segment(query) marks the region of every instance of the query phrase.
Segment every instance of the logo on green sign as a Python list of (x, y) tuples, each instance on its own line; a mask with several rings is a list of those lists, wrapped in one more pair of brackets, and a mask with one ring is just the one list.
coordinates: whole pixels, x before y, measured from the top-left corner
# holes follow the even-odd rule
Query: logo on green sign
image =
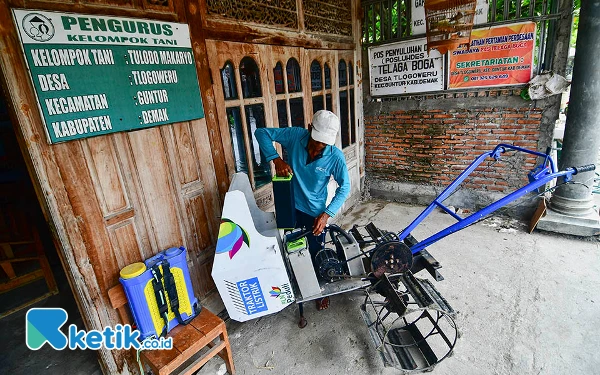
[(24, 32), (30, 37), (35, 40), (40, 42), (44, 42), (50, 40), (54, 36), (55, 30), (51, 20), (43, 15), (36, 13), (31, 13), (23, 18), (22, 25)]

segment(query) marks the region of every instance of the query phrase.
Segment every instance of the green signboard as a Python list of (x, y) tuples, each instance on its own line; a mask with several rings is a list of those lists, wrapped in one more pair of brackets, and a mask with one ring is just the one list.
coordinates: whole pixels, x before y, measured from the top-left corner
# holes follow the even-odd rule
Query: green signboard
[(187, 25), (183, 24), (149, 20), (50, 12), (31, 10), (12, 10), (19, 33), (30, 74), (50, 142), (54, 143), (122, 131), (134, 130), (200, 118), (204, 117), (195, 64)]

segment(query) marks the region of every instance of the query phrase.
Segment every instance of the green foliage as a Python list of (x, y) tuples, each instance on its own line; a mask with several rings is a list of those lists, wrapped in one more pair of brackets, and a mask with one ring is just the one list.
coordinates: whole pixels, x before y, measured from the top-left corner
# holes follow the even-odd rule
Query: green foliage
[[(508, 1), (502, 0), (495, 0), (496, 6), (495, 21), (504, 21), (504, 16), (505, 4), (508, 8), (508, 18), (505, 20), (517, 19), (517, 6), (520, 1), (520, 18), (528, 18), (540, 16), (544, 14), (544, 0), (513, 0)], [(552, 7), (552, 3), (559, 0), (548, 0), (546, 7), (546, 14), (549, 14)], [(490, 3), (489, 11), (490, 11), (488, 19), (492, 20), (492, 7)]]
[(368, 43), (374, 43), (383, 41), (389, 39), (393, 39), (410, 36), (410, 31), (406, 25), (409, 25), (407, 15), (407, 3), (410, 7), (408, 0), (392, 0), (379, 3), (367, 5), (365, 16), (364, 25), (363, 42)]
[(577, 35), (578, 31), (579, 19), (581, 4), (581, 0), (575, 0), (573, 16), (573, 23), (571, 31), (570, 46), (574, 48), (576, 45)]

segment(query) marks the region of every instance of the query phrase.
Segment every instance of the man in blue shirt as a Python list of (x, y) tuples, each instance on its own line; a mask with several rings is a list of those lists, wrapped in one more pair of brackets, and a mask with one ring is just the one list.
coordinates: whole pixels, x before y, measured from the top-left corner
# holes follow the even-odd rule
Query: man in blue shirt
[[(308, 236), (309, 249), (313, 258), (320, 249), (324, 238), (323, 232), (329, 218), (334, 217), (350, 193), (350, 181), (343, 152), (334, 145), (340, 126), (340, 121), (334, 113), (326, 110), (320, 110), (314, 114), (313, 121), (308, 130), (299, 127), (283, 128), (260, 128), (255, 131), (255, 136), (267, 161), (274, 161), (277, 176), (285, 177), (293, 173), (292, 185), (294, 190), (297, 226), (311, 228), (314, 236)], [(332, 175), (338, 185), (335, 194), (329, 205), (326, 204), (327, 196), (327, 186)], [(287, 150), (288, 164), (281, 158), (271, 142), (278, 142)]]

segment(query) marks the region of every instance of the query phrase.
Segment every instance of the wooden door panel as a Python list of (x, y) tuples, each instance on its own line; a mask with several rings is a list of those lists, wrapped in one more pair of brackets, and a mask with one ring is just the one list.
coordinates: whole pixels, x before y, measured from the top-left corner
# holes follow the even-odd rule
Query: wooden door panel
[[(350, 88), (354, 89), (354, 99), (358, 101), (359, 93), (356, 89), (358, 77), (354, 74), (354, 83), (351, 87), (347, 84), (342, 88), (346, 91), (345, 106), (341, 106), (338, 68), (340, 59), (352, 63), (353, 74), (355, 64), (354, 51), (341, 51), (305, 49), (295, 47), (255, 45), (207, 40), (207, 47), (213, 80), (213, 86), (225, 153), (228, 160), (230, 173), (235, 172), (231, 138), (226, 108), (244, 106), (243, 97), (225, 100), (221, 72), (227, 63), (231, 62), (236, 73), (236, 82), (239, 90), (239, 76), (237, 72), (239, 61), (245, 56), (251, 56), (256, 60), (262, 72), (264, 104), (267, 115), (266, 126), (279, 126), (279, 116), (278, 101), (285, 101), (287, 123), (289, 127), (291, 115), (290, 99), (303, 98), (304, 124), (310, 123), (314, 112), (313, 99), (321, 101), (321, 106), (330, 109), (340, 117), (342, 109), (354, 128), (355, 141), (343, 149), (349, 169), (359, 171), (358, 129), (355, 127), (359, 117), (356, 113), (357, 106), (354, 102), (354, 122), (350, 118)], [(302, 88), (302, 93), (289, 93), (287, 82), (287, 62), (294, 57), (300, 64)], [(267, 209), (272, 205), (272, 192), (269, 185), (255, 190), (254, 194), (260, 208)], [(315, 60), (321, 66), (322, 89), (313, 92), (311, 86), (311, 64)], [(278, 62), (282, 64), (284, 90), (278, 94), (275, 86), (276, 78), (273, 70)], [(356, 192), (360, 185), (360, 173), (353, 173), (351, 179), (352, 191)], [(326, 64), (329, 68), (329, 88), (325, 87), (327, 79), (324, 68)], [(338, 148), (342, 148), (341, 133), (336, 142)], [(336, 184), (332, 181), (328, 190), (335, 192)], [(271, 110), (267, 113), (267, 105)]]
[(96, 278), (85, 281), (91, 285), (98, 285), (101, 290), (107, 290), (118, 282), (119, 267), (105, 227), (97, 224), (105, 222), (96, 194), (93, 194), (93, 181), (90, 175), (81, 141), (76, 141), (57, 145), (53, 148), (57, 164), (63, 177), (70, 182), (65, 184), (65, 189), (72, 208), (74, 221), (64, 224), (75, 231), (85, 245), (85, 247), (74, 249), (76, 262), (79, 268), (92, 269)]
[(146, 207), (150, 223), (149, 232), (154, 239), (159, 250), (165, 249), (175, 246), (180, 246), (183, 242), (180, 225), (180, 216), (177, 211), (176, 193), (172, 187), (170, 179), (171, 173), (160, 128), (153, 128), (141, 131), (129, 132), (128, 136), (132, 150), (136, 173), (140, 183), (142, 204)]
[(203, 264), (209, 261), (212, 262), (214, 255), (214, 244), (217, 242), (213, 238), (207, 217), (207, 209), (203, 197), (200, 193), (199, 195), (184, 198), (184, 202), (185, 208), (184, 212), (188, 219), (186, 225), (188, 236), (186, 240), (188, 244), (188, 262), (190, 269), (194, 270), (190, 275), (194, 289), (198, 295), (203, 296), (211, 290), (213, 282), (209, 273), (203, 272)]
[(184, 123), (174, 124), (171, 128), (174, 139), (174, 150), (176, 154), (175, 160), (179, 171), (179, 182), (183, 185), (189, 183), (199, 181), (199, 169), (198, 162), (196, 158), (195, 144), (193, 141), (188, 121)]
[(195, 144), (195, 148), (197, 153), (195, 158), (199, 164), (200, 178), (203, 188), (203, 195), (205, 202), (207, 219), (211, 235), (212, 246), (216, 245), (217, 235), (220, 223), (220, 215), (222, 207), (222, 203), (219, 197), (219, 180), (217, 182), (215, 166), (213, 160), (212, 149), (216, 149), (209, 142), (209, 137), (207, 125), (205, 119), (191, 121), (192, 138)]
[[(278, 128), (278, 113), (276, 101), (281, 99), (300, 98), (304, 98), (303, 103), (305, 124), (305, 128), (311, 119), (309, 105), (309, 96), (305, 94), (310, 93), (310, 81), (305, 79), (309, 71), (305, 56), (301, 48), (294, 47), (274, 46), (267, 47), (269, 52), (267, 56), (268, 57), (267, 72), (269, 79), (269, 93), (272, 109), (273, 126)], [(295, 58), (299, 63), (301, 71), (301, 81), (302, 93), (287, 94), (287, 77), (286, 65), (290, 58)], [(275, 87), (274, 69), (278, 62), (282, 64), (284, 76), (284, 89), (286, 94), (277, 94)]]
[(228, 61), (232, 62), (235, 69), (238, 65), (240, 60), (234, 61), (233, 55), (229, 54), (231, 47), (229, 43), (210, 40), (206, 40), (207, 51), (213, 85), (213, 91), (215, 96), (215, 100), (217, 112), (217, 119), (219, 124), (227, 168), (229, 175), (235, 174), (235, 162), (234, 157), (231, 151), (232, 146), (232, 142), (228, 124), (221, 78), (220, 71)]
[(109, 227), (107, 227), (116, 258), (119, 269), (133, 263), (143, 261), (144, 257), (139, 245), (140, 242), (136, 231), (135, 222), (133, 219), (129, 219), (117, 224)]
[[(337, 107), (337, 98), (335, 93), (337, 92), (337, 64), (335, 51), (308, 49), (305, 52), (306, 60), (309, 68), (308, 75), (308, 79), (310, 80), (310, 66), (315, 59), (320, 65), (323, 70), (326, 63), (329, 67), (331, 72), (331, 89), (325, 89), (325, 79), (323, 76), (323, 88), (325, 91), (324, 96), (327, 93), (331, 93), (332, 97), (332, 107), (331, 111), (338, 115), (339, 115), (339, 111)], [(312, 106), (312, 99), (311, 102), (311, 116), (315, 112)], [(312, 95), (312, 90), (306, 91)], [(310, 81), (309, 82), (307, 87), (310, 89)], [(341, 149), (341, 143), (339, 146)]]
[[(252, 142), (246, 130), (249, 126), (245, 109), (249, 106), (259, 104), (263, 106), (264, 114), (264, 126), (269, 127), (275, 126), (272, 114), (272, 101), (270, 93), (270, 88), (272, 84), (272, 68), (269, 62), (270, 51), (269, 46), (207, 40), (207, 48), (211, 73), (213, 80), (213, 90), (215, 94), (215, 100), (223, 145), (229, 173), (232, 174), (236, 172), (236, 165), (233, 152), (232, 137), (230, 130), (230, 119), (227, 112), (227, 108), (239, 108), (239, 115), (240, 123), (244, 128), (243, 133), (243, 145), (245, 149), (245, 159), (248, 166), (248, 173), (251, 184), (255, 186), (253, 170), (250, 166), (255, 153), (250, 153)], [(262, 96), (253, 98), (245, 98), (242, 92), (241, 75), (239, 69), (241, 62), (246, 57), (252, 58), (257, 65), (261, 88)], [(237, 98), (225, 100), (221, 70), (230, 62), (233, 66), (235, 82), (234, 86), (237, 92)], [(265, 209), (271, 206), (273, 201), (271, 188), (268, 184), (255, 189), (255, 195), (260, 202), (266, 202), (266, 205), (258, 206)]]
[(354, 163), (351, 167), (349, 165), (349, 174), (351, 181), (351, 189), (350, 196), (361, 193), (360, 192), (360, 174), (359, 167), (358, 163)]
[(197, 258), (204, 257), (205, 252), (203, 251), (214, 246), (215, 242), (209, 226), (209, 221), (207, 213), (208, 209), (207, 208), (202, 194), (197, 195), (185, 198), (185, 212), (189, 220), (192, 234), (194, 246), (191, 251)]
[[(203, 136), (200, 144), (195, 134), (205, 127), (205, 121), (194, 121), (196, 122), (175, 124), (162, 130), (163, 138), (168, 150), (168, 157), (170, 168), (173, 174), (174, 188), (179, 193), (177, 203), (182, 214), (183, 243), (195, 257), (212, 255), (212, 253), (204, 251), (214, 245), (219, 223), (218, 219), (220, 206), (217, 196), (209, 196), (217, 193), (218, 187), (214, 178), (214, 168), (210, 154), (210, 149), (205, 143), (208, 138)], [(191, 207), (196, 207), (192, 211)]]
[(194, 285), (195, 288), (199, 288), (196, 291), (199, 295), (204, 296), (216, 289), (216, 287), (211, 276), (212, 269), (214, 257), (210, 257), (205, 260), (201, 263), (195, 266), (195, 276), (198, 285)]
[(159, 249), (154, 236), (150, 236), (151, 226), (148, 211), (143, 202), (142, 191), (140, 185), (140, 180), (137, 176), (135, 163), (132, 149), (128, 133), (117, 133), (111, 136), (119, 159), (119, 164), (123, 170), (123, 179), (129, 193), (129, 197), (131, 204), (131, 211), (118, 216), (106, 221), (107, 226), (115, 226), (131, 217), (135, 230), (141, 260), (148, 258), (155, 254)]
[(90, 161), (88, 164), (96, 193), (101, 205), (104, 216), (113, 215), (131, 208), (123, 182), (122, 171), (118, 164), (118, 158), (111, 138), (107, 137), (97, 137), (84, 140), (82, 146), (86, 155), (86, 159)]

